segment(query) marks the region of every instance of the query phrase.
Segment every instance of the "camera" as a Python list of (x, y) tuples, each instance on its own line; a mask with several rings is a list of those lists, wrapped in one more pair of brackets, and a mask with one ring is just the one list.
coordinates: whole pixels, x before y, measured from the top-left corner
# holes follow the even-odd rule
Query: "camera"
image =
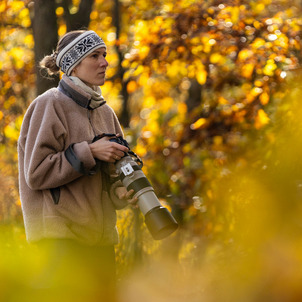
[(144, 216), (146, 225), (153, 238), (156, 240), (161, 240), (173, 233), (178, 228), (178, 224), (168, 209), (162, 206), (156, 195), (152, 186), (143, 172), (141, 168), (143, 164), (142, 160), (132, 151), (130, 149), (127, 141), (120, 137), (113, 134), (106, 134), (102, 136), (106, 136), (113, 137), (108, 140), (129, 147), (129, 151), (119, 160), (114, 164), (119, 178), (128, 191), (132, 189), (135, 191), (133, 196), (138, 198), (138, 205), (140, 210)]

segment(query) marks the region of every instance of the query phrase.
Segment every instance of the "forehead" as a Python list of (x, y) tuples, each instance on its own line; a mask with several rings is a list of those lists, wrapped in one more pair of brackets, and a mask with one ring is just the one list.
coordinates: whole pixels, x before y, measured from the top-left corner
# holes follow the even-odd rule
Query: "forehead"
[(98, 48), (92, 51), (94, 52), (91, 53), (105, 53), (106, 52), (106, 48), (105, 47), (101, 47), (99, 48)]

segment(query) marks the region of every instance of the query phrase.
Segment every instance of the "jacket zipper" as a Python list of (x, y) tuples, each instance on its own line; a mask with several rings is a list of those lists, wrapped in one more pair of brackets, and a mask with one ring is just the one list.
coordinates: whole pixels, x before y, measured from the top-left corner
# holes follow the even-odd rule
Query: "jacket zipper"
[(94, 137), (97, 136), (96, 132), (91, 119), (91, 110), (87, 109), (87, 113), (88, 119), (94, 134)]
[[(104, 194), (101, 194), (101, 212), (102, 210), (101, 228), (102, 230), (100, 239), (102, 240), (104, 235), (104, 209), (102, 199), (102, 195)], [(91, 118), (92, 110), (89, 110), (88, 108), (87, 113), (88, 119), (94, 134), (94, 137), (98, 136), (97, 135), (96, 131), (93, 125)], [(100, 175), (102, 184), (103, 187), (104, 185), (103, 180), (103, 176), (102, 171), (100, 171)], [(103, 189), (102, 190), (103, 192)]]

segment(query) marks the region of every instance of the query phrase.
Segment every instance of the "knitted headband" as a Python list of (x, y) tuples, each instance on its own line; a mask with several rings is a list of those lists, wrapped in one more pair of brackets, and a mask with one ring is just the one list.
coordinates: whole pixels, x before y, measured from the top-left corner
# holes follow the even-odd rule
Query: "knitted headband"
[(80, 63), (81, 59), (82, 60), (96, 49), (102, 47), (106, 48), (104, 41), (93, 31), (86, 31), (80, 35), (60, 51), (56, 59), (56, 65), (61, 68), (62, 71), (68, 75), (70, 75), (73, 68)]

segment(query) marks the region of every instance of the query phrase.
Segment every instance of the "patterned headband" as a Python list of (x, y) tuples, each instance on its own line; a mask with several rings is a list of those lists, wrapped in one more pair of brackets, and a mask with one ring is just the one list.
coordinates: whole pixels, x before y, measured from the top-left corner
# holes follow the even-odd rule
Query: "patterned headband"
[(106, 48), (104, 41), (93, 31), (86, 31), (80, 35), (60, 51), (56, 59), (56, 65), (61, 68), (62, 71), (68, 75), (70, 75), (73, 68), (81, 62), (82, 60), (96, 49), (102, 47)]

